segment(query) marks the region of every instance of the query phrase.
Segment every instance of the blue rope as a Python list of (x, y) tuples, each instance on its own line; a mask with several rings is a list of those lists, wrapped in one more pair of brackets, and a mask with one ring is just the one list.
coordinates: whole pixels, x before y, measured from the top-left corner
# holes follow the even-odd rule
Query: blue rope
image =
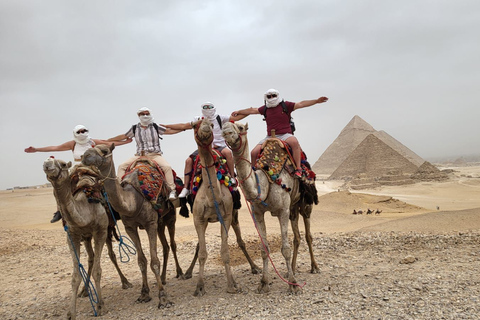
[[(136, 255), (136, 251), (135, 244), (129, 238), (122, 235), (121, 234), (119, 227), (111, 206), (110, 202), (109, 202), (107, 193), (104, 190), (103, 194), (105, 198), (109, 208), (110, 213), (115, 223), (119, 236), (119, 251), (120, 261), (123, 263), (128, 263), (130, 260), (130, 254), (135, 255)], [(129, 243), (125, 243), (123, 239), (128, 240)], [(123, 257), (125, 256), (126, 258)]]
[(256, 171), (254, 171), (257, 184), (257, 191), (258, 193), (257, 200), (260, 200), (260, 203), (264, 205), (264, 206), (268, 206), (268, 204), (262, 200), (260, 199), (261, 191), (259, 183), (258, 175), (257, 175)]
[(98, 303), (98, 295), (95, 288), (93, 284), (89, 278), (88, 274), (81, 263), (72, 239), (68, 230), (68, 226), (66, 225), (65, 224), (64, 229), (67, 233), (70, 242), (74, 251), (78, 264), (79, 272), (82, 278), (83, 282), (85, 286), (85, 290), (88, 292), (88, 296), (94, 313), (95, 318), (97, 316), (97, 312), (95, 307), (94, 304)]
[(218, 204), (215, 198), (212, 183), (208, 170), (206, 169), (207, 174), (209, 181), (209, 187), (211, 190), (214, 203), (216, 211), (217, 216), (221, 224), (224, 228), (227, 235), (228, 237), (228, 231), (226, 227), (222, 216), (220, 212)]

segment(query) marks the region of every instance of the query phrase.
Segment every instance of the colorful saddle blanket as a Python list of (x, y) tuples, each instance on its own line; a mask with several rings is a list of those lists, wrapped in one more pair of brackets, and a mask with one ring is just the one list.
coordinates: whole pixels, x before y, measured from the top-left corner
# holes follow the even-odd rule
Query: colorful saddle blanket
[[(230, 174), (228, 171), (225, 158), (221, 154), (220, 152), (213, 148), (213, 154), (216, 171), (216, 177), (220, 182), (222, 184), (229, 188), (230, 192), (233, 192), (234, 185), (233, 187)], [(200, 163), (200, 157), (197, 155), (192, 156), (194, 163), (192, 175), (192, 178), (190, 182), (190, 186), (191, 194), (195, 196), (203, 180), (202, 177), (202, 167)], [(204, 177), (204, 179), (208, 179), (208, 177)]]
[[(270, 138), (266, 140), (262, 146), (262, 150), (256, 162), (255, 169), (260, 169), (267, 173), (270, 183), (276, 183), (284, 187), (279, 178), (281, 171), (286, 170), (291, 175), (293, 175), (295, 171), (294, 161), (289, 147), (287, 143), (277, 138)], [(310, 165), (304, 152), (302, 151), (301, 165), (302, 177), (301, 182), (308, 184), (314, 184), (316, 176), (314, 172), (311, 169)]]

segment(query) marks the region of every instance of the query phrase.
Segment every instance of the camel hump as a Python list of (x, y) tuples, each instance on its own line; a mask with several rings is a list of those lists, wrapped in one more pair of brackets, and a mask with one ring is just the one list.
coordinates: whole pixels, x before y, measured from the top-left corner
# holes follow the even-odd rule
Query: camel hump
[(282, 170), (286, 168), (289, 173), (294, 171), (293, 161), (287, 148), (287, 144), (282, 141), (282, 140), (274, 138), (268, 138), (262, 145), (262, 150), (260, 156), (257, 160), (256, 164), (256, 168), (259, 169), (264, 170), (268, 175), (270, 182), (274, 182), (279, 176)]
[(277, 138), (269, 138), (265, 140), (265, 141), (262, 145), (262, 149), (265, 149), (266, 146), (270, 144), (278, 144), (278, 147), (281, 148), (286, 149), (288, 146), (289, 145), (285, 142)]

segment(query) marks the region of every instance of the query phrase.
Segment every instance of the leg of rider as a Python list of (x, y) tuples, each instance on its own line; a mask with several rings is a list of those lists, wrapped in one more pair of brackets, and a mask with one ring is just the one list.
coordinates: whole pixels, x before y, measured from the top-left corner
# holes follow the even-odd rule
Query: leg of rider
[(234, 165), (234, 161), (232, 153), (230, 149), (228, 148), (224, 148), (221, 152), (224, 157), (225, 157), (227, 165), (227, 168), (229, 172), (232, 177), (235, 177)]
[(157, 155), (151, 156), (151, 159), (157, 163), (158, 165), (162, 170), (165, 176), (165, 179), (170, 192), (169, 198), (172, 199), (176, 198), (176, 187), (174, 181), (173, 172), (171, 167), (167, 161), (160, 155), (159, 154)]
[(295, 165), (297, 170), (301, 170), (301, 149), (298, 141), (296, 137), (292, 136), (285, 140), (285, 142), (287, 142), (292, 149), (292, 155), (294, 159)]
[(125, 173), (127, 168), (137, 159), (138, 159), (138, 156), (133, 156), (135, 157), (132, 157), (120, 165), (119, 166), (117, 172), (117, 178), (121, 183), (121, 180)]
[(185, 163), (184, 172), (184, 187), (182, 191), (179, 196), (181, 198), (182, 198), (186, 197), (189, 193), (189, 188), (191, 176), (193, 168), (193, 160), (190, 156), (186, 159)]
[(256, 160), (261, 149), (261, 144), (258, 144), (252, 149), (251, 154), (251, 162), (252, 166), (255, 166), (256, 162)]

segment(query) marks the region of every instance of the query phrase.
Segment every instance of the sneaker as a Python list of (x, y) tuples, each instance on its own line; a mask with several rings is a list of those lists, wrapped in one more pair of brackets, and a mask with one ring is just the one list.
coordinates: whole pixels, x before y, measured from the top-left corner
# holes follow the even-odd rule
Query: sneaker
[(174, 190), (172, 190), (169, 195), (169, 199), (171, 200), (175, 200), (177, 197), (176, 191)]
[(302, 178), (302, 171), (298, 169), (296, 171), (295, 169), (294, 176), (298, 178)]
[(190, 190), (186, 188), (183, 188), (181, 192), (178, 197), (181, 198), (185, 198), (190, 194)]
[(62, 215), (61, 215), (60, 211), (56, 211), (58, 212), (55, 212), (53, 217), (50, 222), (50, 223), (54, 223), (62, 219)]
[(232, 186), (236, 186), (237, 185), (237, 181), (235, 177), (233, 177), (230, 179)]

